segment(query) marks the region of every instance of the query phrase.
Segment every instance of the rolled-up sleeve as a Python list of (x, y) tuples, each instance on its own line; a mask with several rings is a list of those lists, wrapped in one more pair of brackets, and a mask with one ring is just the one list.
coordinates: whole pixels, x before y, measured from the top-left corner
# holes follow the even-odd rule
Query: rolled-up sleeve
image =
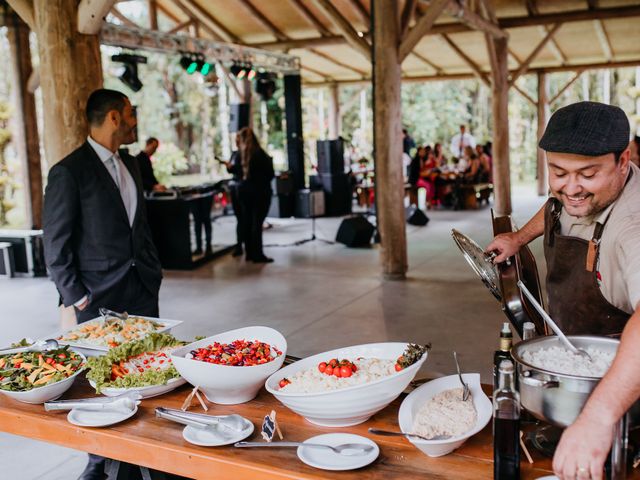
[(79, 219), (79, 197), (77, 185), (67, 168), (61, 165), (56, 165), (50, 171), (44, 199), (43, 222), (43, 239), (46, 264), (66, 307), (72, 305), (88, 293), (79, 278), (75, 258), (73, 244), (73, 233)]

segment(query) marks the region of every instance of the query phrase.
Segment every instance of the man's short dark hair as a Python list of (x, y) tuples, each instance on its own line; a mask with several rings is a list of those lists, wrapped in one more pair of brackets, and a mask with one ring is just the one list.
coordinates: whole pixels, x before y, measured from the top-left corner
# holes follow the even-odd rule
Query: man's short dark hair
[(146, 144), (147, 146), (155, 142), (158, 143), (159, 143), (158, 139), (154, 137), (150, 137), (146, 140)]
[(114, 110), (122, 113), (126, 103), (125, 102), (128, 98), (126, 95), (118, 91), (107, 89), (98, 89), (91, 93), (87, 101), (86, 110), (86, 116), (90, 126), (97, 126), (102, 125), (108, 112)]

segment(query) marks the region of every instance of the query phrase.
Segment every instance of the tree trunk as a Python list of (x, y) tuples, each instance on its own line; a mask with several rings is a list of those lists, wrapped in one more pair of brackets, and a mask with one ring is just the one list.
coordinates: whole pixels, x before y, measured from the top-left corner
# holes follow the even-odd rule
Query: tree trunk
[(512, 210), (511, 202), (510, 179), (508, 101), (509, 86), (508, 81), (508, 52), (506, 39), (491, 39), (495, 47), (497, 68), (493, 72), (492, 95), (493, 139), (493, 167), (494, 173), (493, 177), (494, 185), (495, 210), (498, 215), (510, 215)]
[(13, 99), (15, 107), (15, 113), (13, 117), (14, 145), (19, 157), (22, 161), (23, 178), (27, 215), (26, 223), (35, 229), (40, 229), (42, 225), (43, 187), (38, 128), (34, 95), (30, 93), (27, 87), (28, 80), (33, 72), (29, 39), (29, 27), (15, 14), (10, 17), (8, 28), (8, 38), (11, 52), (13, 76)]
[(88, 133), (88, 128), (85, 113), (86, 102), (91, 92), (103, 86), (103, 78), (98, 35), (81, 35), (77, 29), (77, 0), (34, 0), (35, 20), (38, 39), (44, 118), (44, 144), (47, 162), (49, 166), (59, 161), (84, 142)]
[(375, 62), (374, 71), (374, 145), (375, 153), (377, 224), (381, 240), (381, 258), (383, 274), (387, 279), (404, 279), (407, 269), (407, 254), (402, 163), (401, 98), (401, 69), (398, 54), (398, 36), (397, 3), (386, 0), (372, 0), (374, 43), (373, 58)]
[[(550, 112), (548, 99), (549, 91), (549, 76), (544, 73), (538, 73), (538, 92), (537, 115), (537, 139), (540, 140), (545, 130), (549, 117)], [(538, 147), (537, 150), (537, 192), (539, 196), (545, 196), (548, 191), (548, 171), (544, 151)]]

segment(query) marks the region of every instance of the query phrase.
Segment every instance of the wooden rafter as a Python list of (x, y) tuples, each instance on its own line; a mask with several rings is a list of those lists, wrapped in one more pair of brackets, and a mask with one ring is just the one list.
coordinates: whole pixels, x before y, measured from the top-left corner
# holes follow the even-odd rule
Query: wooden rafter
[(149, 26), (151, 30), (158, 30), (158, 11), (157, 0), (149, 0), (148, 4), (149, 16)]
[(241, 43), (240, 39), (231, 32), (223, 25), (202, 7), (199, 4), (192, 0), (173, 0), (175, 4), (184, 7), (190, 12), (190, 16), (200, 21), (204, 25), (205, 25), (215, 32), (222, 39), (227, 42), (237, 43)]
[(400, 44), (398, 52), (399, 60), (401, 63), (406, 57), (415, 47), (422, 38), (433, 27), (434, 23), (450, 2), (450, 0), (434, 0), (430, 5), (425, 14), (419, 19), (414, 27), (409, 30), (407, 34)]
[(77, 8), (77, 27), (79, 32), (83, 34), (94, 35), (98, 33), (106, 16), (116, 2), (116, 0), (81, 0)]
[(315, 27), (322, 36), (330, 36), (331, 33), (304, 3), (300, 0), (290, 0), (295, 9), (312, 25)]
[(523, 74), (525, 73), (533, 61), (561, 26), (562, 24), (558, 23), (553, 27), (534, 49), (531, 53), (522, 63), (515, 73), (511, 77), (509, 84), (511, 86), (515, 85), (516, 80)]
[(477, 77), (487, 86), (490, 87), (491, 84), (487, 75), (473, 60), (464, 53), (461, 48), (450, 39), (450, 37), (445, 34), (441, 35), (441, 36), (450, 47), (457, 53), (459, 57), (463, 59), (472, 70)]
[(356, 11), (363, 22), (367, 28), (369, 27), (370, 19), (369, 14), (365, 8), (359, 0), (349, 0), (349, 3), (353, 6), (355, 11)]
[(363, 77), (367, 76), (367, 72), (352, 66), (353, 65), (346, 64), (330, 56), (323, 52), (316, 49), (309, 49), (310, 52), (332, 63), (341, 67), (352, 71)]
[(279, 40), (283, 41), (289, 38), (269, 20), (256, 6), (252, 4), (250, 0), (240, 0), (240, 2), (246, 9), (250, 13), (252, 17), (256, 20), (264, 27), (268, 30)]
[(304, 71), (307, 71), (311, 73), (324, 79), (325, 82), (335, 83), (335, 80), (330, 76), (324, 73), (312, 68), (301, 64), (300, 68)]
[(30, 30), (35, 31), (35, 14), (34, 9), (33, 0), (8, 0), (9, 5), (17, 14), (29, 27)]
[(573, 83), (579, 79), (584, 71), (585, 70), (578, 70), (575, 74), (557, 93), (549, 100), (549, 104), (553, 104)]
[(191, 19), (187, 21), (177, 25), (173, 28), (167, 31), (166, 33), (170, 35), (174, 34), (187, 28), (194, 24), (196, 22), (195, 21)]
[(460, 20), (463, 24), (465, 24), (474, 30), (478, 30), (489, 34), (496, 38), (508, 38), (508, 33), (502, 29), (495, 23), (488, 21), (476, 13), (456, 2), (451, 2), (449, 5), (449, 11)]
[[(198, 22), (195, 13), (191, 10), (186, 7), (180, 0), (174, 0), (174, 4), (190, 19), (192, 25)], [(222, 41), (226, 41), (222, 36), (208, 26), (208, 25), (204, 25), (203, 27), (211, 37), (215, 40)]]
[(593, 23), (598, 39), (606, 59), (609, 61), (614, 57), (612, 48), (611, 43), (605, 28), (601, 20), (594, 20)]
[(409, 29), (410, 24), (415, 14), (416, 9), (418, 1), (416, 0), (406, 0), (401, 16), (400, 24), (399, 39), (404, 39)]
[[(555, 38), (551, 38), (548, 43), (547, 47), (553, 54), (557, 59), (563, 65), (567, 63), (567, 58), (566, 56), (559, 46)], [(549, 30), (548, 26), (538, 26), (539, 31), (542, 37), (546, 36)]]
[(333, 4), (328, 0), (314, 0), (316, 5), (329, 20), (351, 46), (357, 51), (370, 61), (371, 57), (371, 47), (365, 39), (359, 36), (357, 31), (353, 27), (341, 14)]
[(118, 8), (114, 5), (111, 9), (110, 13), (115, 17), (123, 23), (121, 24), (132, 27), (139, 28), (140, 26), (138, 25), (123, 14), (120, 12)]
[(435, 64), (420, 54), (418, 54), (415, 50), (410, 53), (431, 68), (438, 74), (442, 74), (443, 72), (441, 67)]
[(181, 19), (179, 18), (161, 4), (156, 4), (157, 8), (159, 12), (162, 12), (162, 14), (177, 24), (181, 23)]

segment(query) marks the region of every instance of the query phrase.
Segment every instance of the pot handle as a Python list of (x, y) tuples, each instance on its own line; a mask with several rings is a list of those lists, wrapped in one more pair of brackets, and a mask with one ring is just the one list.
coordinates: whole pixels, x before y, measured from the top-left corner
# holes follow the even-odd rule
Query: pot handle
[(523, 372), (523, 375), (520, 376), (520, 382), (528, 386), (546, 389), (554, 388), (558, 388), (560, 384), (558, 380), (545, 380), (525, 375), (530, 372)]

